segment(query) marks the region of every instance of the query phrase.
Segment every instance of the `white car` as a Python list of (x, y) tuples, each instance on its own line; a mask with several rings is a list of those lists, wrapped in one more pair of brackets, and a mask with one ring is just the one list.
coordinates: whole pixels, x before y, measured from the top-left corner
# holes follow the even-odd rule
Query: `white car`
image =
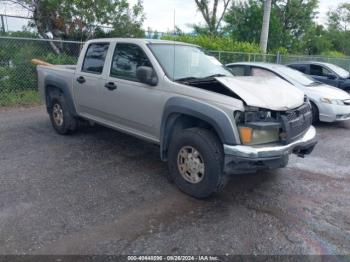
[(233, 63), (225, 65), (232, 71), (232, 73), (237, 76), (255, 76), (278, 77), (283, 79), (302, 90), (308, 97), (312, 105), (313, 117), (314, 122), (320, 121), (325, 122), (330, 122), (350, 120), (350, 95), (346, 92), (340, 89), (320, 82), (298, 71), (283, 65), (265, 63), (249, 62), (243, 62), (241, 63)]

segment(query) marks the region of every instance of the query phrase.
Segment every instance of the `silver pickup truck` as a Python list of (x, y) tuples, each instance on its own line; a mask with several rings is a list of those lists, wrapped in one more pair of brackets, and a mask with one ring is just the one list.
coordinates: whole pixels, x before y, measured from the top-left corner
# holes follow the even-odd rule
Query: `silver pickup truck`
[(168, 41), (132, 39), (100, 39), (87, 42), (82, 50), (77, 65), (37, 66), (39, 90), (46, 103), (47, 110), (54, 128), (58, 133), (64, 135), (76, 130), (82, 120), (103, 125), (160, 145), (160, 158), (168, 163), (170, 179), (184, 192), (196, 198), (205, 198), (223, 189), (230, 175), (252, 172), (267, 168), (279, 168), (287, 166), (289, 154), (294, 153), (301, 157), (312, 152), (316, 142), (315, 128), (311, 125), (312, 117), (309, 102), (303, 93), (288, 83), (277, 78), (235, 77), (215, 58), (207, 55), (198, 46)]

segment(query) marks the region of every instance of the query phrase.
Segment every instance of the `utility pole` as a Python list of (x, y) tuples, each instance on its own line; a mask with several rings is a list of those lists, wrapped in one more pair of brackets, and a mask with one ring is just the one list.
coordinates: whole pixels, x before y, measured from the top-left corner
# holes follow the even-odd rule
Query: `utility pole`
[(264, 3), (264, 12), (262, 28), (260, 42), (260, 46), (261, 50), (265, 55), (267, 51), (268, 38), (269, 32), (270, 17), (271, 11), (272, 0), (265, 0)]
[(3, 15), (0, 15), (1, 19), (1, 27), (2, 25), (1, 29), (4, 34), (5, 32), (5, 27)]

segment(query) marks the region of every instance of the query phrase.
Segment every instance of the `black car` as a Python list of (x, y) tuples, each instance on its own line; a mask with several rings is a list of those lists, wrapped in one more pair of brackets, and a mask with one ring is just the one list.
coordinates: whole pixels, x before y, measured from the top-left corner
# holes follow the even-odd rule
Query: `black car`
[(317, 62), (299, 62), (286, 65), (301, 72), (307, 74), (311, 76), (316, 80), (339, 88), (344, 90), (350, 93), (350, 73), (344, 69), (336, 65), (327, 63)]

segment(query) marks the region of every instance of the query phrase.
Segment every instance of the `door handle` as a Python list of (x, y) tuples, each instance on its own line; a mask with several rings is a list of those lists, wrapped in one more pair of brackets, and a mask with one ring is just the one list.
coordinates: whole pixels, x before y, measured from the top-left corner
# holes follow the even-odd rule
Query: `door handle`
[(81, 84), (86, 82), (85, 78), (82, 76), (81, 76), (77, 78), (77, 82), (79, 82)]
[(108, 82), (110, 83), (106, 83), (105, 86), (106, 88), (112, 91), (116, 89), (117, 89), (117, 87), (114, 82)]

